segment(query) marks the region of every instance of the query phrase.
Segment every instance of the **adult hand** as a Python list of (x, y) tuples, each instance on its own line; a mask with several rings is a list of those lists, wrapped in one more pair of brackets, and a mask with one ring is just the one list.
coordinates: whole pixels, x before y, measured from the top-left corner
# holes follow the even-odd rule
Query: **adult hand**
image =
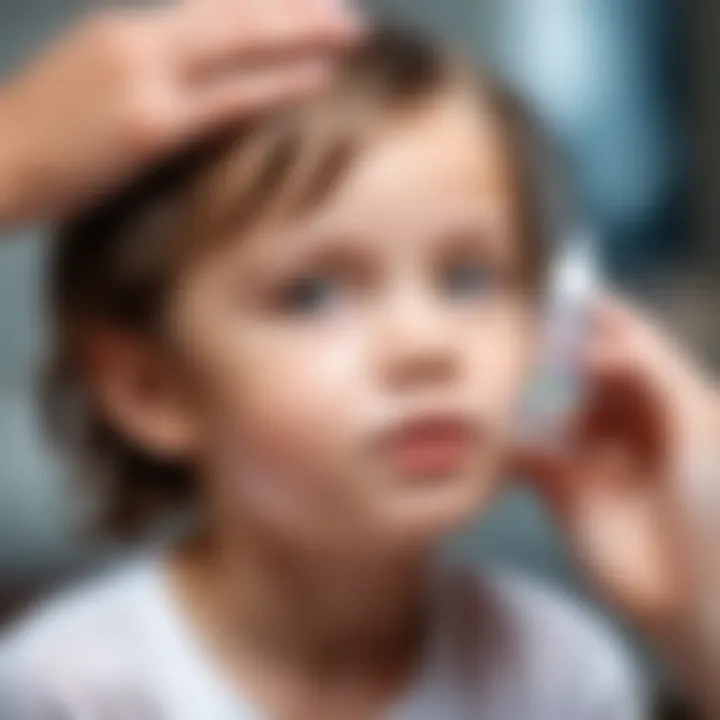
[(590, 389), (584, 406), (570, 428), (561, 454), (538, 448), (523, 448), (519, 453), (520, 467), (531, 477), (568, 536), (582, 566), (603, 595), (679, 663), (695, 663), (695, 668), (682, 667), (707, 689), (720, 681), (720, 664), (714, 669), (710, 666), (720, 658), (720, 555), (720, 394), (700, 367), (682, 354), (652, 323), (626, 304), (607, 297), (597, 311), (597, 329), (585, 360)]
[(0, 225), (52, 218), (72, 211), (78, 204), (124, 180), (138, 169), (196, 136), (223, 124), (315, 90), (327, 81), (336, 55), (361, 35), (360, 20), (342, 3), (329, 0), (189, 0), (173, 6), (107, 11), (89, 16), (22, 72), (0, 87)]

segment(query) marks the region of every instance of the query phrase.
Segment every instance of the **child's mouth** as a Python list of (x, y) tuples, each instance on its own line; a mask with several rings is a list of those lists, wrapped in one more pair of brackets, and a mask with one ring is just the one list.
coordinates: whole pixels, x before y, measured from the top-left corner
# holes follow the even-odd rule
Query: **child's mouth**
[(404, 421), (383, 436), (380, 445), (383, 456), (402, 474), (416, 476), (436, 476), (453, 472), (464, 464), (470, 452), (474, 433), (471, 425), (467, 419), (456, 414), (436, 414), (412, 417)]

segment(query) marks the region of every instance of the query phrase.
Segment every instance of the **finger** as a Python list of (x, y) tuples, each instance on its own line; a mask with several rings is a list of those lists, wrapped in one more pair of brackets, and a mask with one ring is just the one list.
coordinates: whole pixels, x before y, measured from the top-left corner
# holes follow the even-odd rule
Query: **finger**
[(617, 295), (605, 295), (599, 299), (595, 309), (595, 320), (597, 331), (595, 337), (601, 344), (612, 345), (636, 362), (641, 361), (659, 372), (668, 369), (677, 354), (673, 350), (668, 334), (661, 329), (655, 320), (648, 317), (643, 311)]
[(631, 378), (662, 407), (669, 411), (676, 410), (678, 415), (676, 424), (687, 426), (683, 435), (701, 437), (704, 433), (701, 428), (690, 428), (686, 413), (690, 412), (701, 426), (711, 427), (704, 413), (696, 410), (712, 406), (708, 401), (711, 386), (701, 365), (696, 359), (680, 349), (658, 325), (628, 303), (616, 297), (604, 297), (598, 308), (597, 321), (602, 326), (587, 347), (584, 359), (587, 371), (596, 377), (620, 377)]
[(320, 8), (316, 2), (294, 2), (276, 0), (255, 4), (244, 1), (215, 0), (213, 4), (191, 9), (177, 17), (172, 32), (182, 71), (192, 74), (206, 72), (219, 68), (264, 62), (312, 50), (344, 48), (358, 38), (360, 29), (356, 20), (336, 8), (330, 9), (324, 4)]
[(595, 320), (604, 330), (634, 336), (641, 335), (645, 336), (652, 332), (654, 324), (637, 305), (616, 291), (611, 293), (604, 293), (598, 297), (594, 309)]
[(651, 400), (655, 403), (667, 404), (667, 391), (663, 384), (654, 376), (658, 374), (657, 369), (640, 348), (620, 344), (610, 341), (598, 341), (588, 344), (580, 358), (581, 371), (588, 389), (585, 397), (593, 401), (609, 392), (615, 397), (618, 391), (624, 394), (624, 399), (629, 402), (636, 402), (639, 396), (645, 405)]
[(616, 341), (619, 345), (634, 349), (637, 355), (646, 357), (652, 361), (656, 361), (657, 367), (678, 370), (690, 360), (680, 349), (672, 337), (672, 333), (655, 318), (650, 316), (635, 304), (615, 294), (602, 297), (598, 303), (596, 319), (600, 328), (600, 334)]
[(592, 313), (592, 328), (580, 353), (581, 370), (591, 386), (614, 379), (624, 380), (630, 377), (637, 378), (647, 374), (646, 365), (651, 364), (656, 352), (650, 352), (648, 348), (648, 340), (641, 324), (631, 313), (626, 305), (613, 296), (604, 296), (597, 299)]
[(239, 117), (243, 117), (287, 103), (321, 90), (331, 80), (333, 73), (332, 63), (326, 58), (309, 58), (293, 65), (271, 68), (238, 77), (228, 76), (188, 98), (188, 106), (185, 112), (184, 134), (200, 133)]
[(594, 308), (593, 316), (594, 330), (590, 347), (594, 350), (600, 351), (611, 349), (616, 356), (623, 354), (628, 358), (647, 356), (650, 349), (654, 352), (656, 343), (648, 321), (642, 319), (637, 311), (632, 311), (629, 305), (612, 296), (604, 296), (599, 298)]
[(641, 311), (617, 296), (604, 296), (597, 305), (595, 314), (596, 332), (587, 346), (584, 359), (591, 369), (602, 374), (623, 373), (641, 377), (658, 392), (665, 395), (679, 391), (697, 374), (693, 367), (692, 359), (686, 356), (671, 340), (668, 333), (661, 329), (655, 321), (650, 319)]
[(661, 466), (671, 455), (671, 433), (668, 403), (660, 399), (644, 381), (621, 366), (616, 370), (594, 375), (592, 391), (585, 398), (568, 431), (572, 446), (579, 451), (585, 451), (609, 441), (625, 446), (635, 454), (639, 463), (648, 471)]

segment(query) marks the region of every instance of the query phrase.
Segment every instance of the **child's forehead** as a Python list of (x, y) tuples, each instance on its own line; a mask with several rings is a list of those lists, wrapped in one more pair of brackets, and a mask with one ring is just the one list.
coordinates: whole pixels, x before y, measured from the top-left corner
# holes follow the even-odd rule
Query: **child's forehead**
[[(362, 182), (347, 178), (345, 187), (338, 188), (337, 194), (301, 216), (285, 217), (279, 216), (272, 221), (260, 223), (249, 233), (235, 235), (230, 254), (224, 256), (227, 265), (252, 271), (253, 267), (293, 265), (299, 258), (316, 257), (374, 258), (373, 263), (394, 257), (411, 257), (416, 252), (434, 254), (432, 248), (448, 239), (481, 238), (484, 249), (498, 257), (514, 258), (517, 250), (516, 233), (516, 207), (502, 184), (482, 184), (470, 175), (430, 172), (423, 179), (418, 172), (410, 173), (403, 183), (394, 182), (395, 178), (378, 177), (372, 182), (373, 173), (369, 172)], [(220, 266), (224, 261), (218, 256)]]
[(409, 233), (446, 220), (458, 222), (456, 216), (501, 215), (517, 210), (516, 184), (511, 171), (510, 154), (500, 119), (490, 100), (469, 83), (451, 83), (429, 91), (408, 104), (364, 103), (361, 115), (354, 117), (339, 98), (331, 98), (328, 107), (318, 102), (278, 123), (260, 127), (258, 133), (231, 147), (202, 183), (196, 212), (191, 212), (192, 230), (188, 232), (188, 260), (229, 239), (251, 246), (279, 236), (278, 227), (297, 237), (300, 227), (317, 234), (377, 235), (398, 232)]
[(317, 214), (336, 215), (366, 213), (370, 205), (382, 207), (407, 201), (415, 204), (414, 211), (419, 214), (436, 206), (462, 205), (471, 196), (475, 202), (504, 197), (513, 190), (508, 151), (495, 116), (490, 110), (481, 108), (467, 95), (449, 94), (430, 99), (427, 103), (410, 111), (396, 113), (365, 139), (332, 189), (319, 205)]
[(459, 94), (437, 98), (412, 112), (400, 114), (372, 136), (352, 163), (332, 199), (337, 203), (375, 196), (379, 199), (388, 194), (397, 199), (405, 188), (416, 194), (427, 188), (431, 195), (440, 197), (464, 191), (482, 194), (506, 193), (512, 189), (508, 150), (496, 115), (489, 109), (481, 108), (470, 98)]
[(462, 232), (462, 228), (494, 227), (502, 229), (497, 235), (509, 234), (508, 224), (517, 209), (506, 154), (493, 115), (461, 96), (441, 98), (390, 119), (366, 140), (328, 193), (318, 203), (297, 213), (281, 204), (261, 218), (247, 231), (230, 232), (234, 245), (243, 245), (242, 255), (291, 250), (295, 244), (323, 244), (330, 238), (337, 247), (343, 239), (356, 242), (407, 235), (419, 238), (448, 230)]

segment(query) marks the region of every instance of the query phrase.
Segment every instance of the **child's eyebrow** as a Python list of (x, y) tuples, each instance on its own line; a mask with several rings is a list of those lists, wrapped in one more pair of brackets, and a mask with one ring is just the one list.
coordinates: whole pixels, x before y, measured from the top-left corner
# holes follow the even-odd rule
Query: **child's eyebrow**
[[(360, 258), (368, 254), (377, 237), (373, 228), (347, 220), (347, 215), (317, 219), (310, 218), (297, 224), (268, 231), (241, 244), (237, 258), (244, 265), (260, 267), (270, 264), (279, 269), (300, 262), (334, 259)], [(475, 204), (462, 203), (456, 206), (449, 206), (428, 214), (417, 226), (418, 241), (423, 243), (432, 242), (440, 246), (479, 251), (491, 258), (511, 263), (518, 261), (517, 234), (513, 214), (493, 206), (493, 203), (482, 202)]]
[(471, 209), (454, 210), (444, 213), (439, 213), (436, 217), (436, 225), (427, 229), (435, 232), (460, 237), (464, 236), (475, 241), (481, 240), (492, 248), (504, 249), (514, 237), (516, 226), (516, 219), (513, 213), (503, 208), (498, 208), (486, 203), (479, 203)]
[(262, 273), (265, 268), (276, 270), (290, 269), (299, 263), (311, 263), (319, 261), (336, 261), (367, 256), (370, 243), (362, 234), (338, 227), (337, 229), (328, 228), (303, 231), (279, 231), (271, 236), (265, 236), (240, 248), (234, 261), (245, 268), (249, 274), (256, 272)]
[(335, 231), (326, 231), (295, 238), (287, 238), (287, 243), (278, 246), (267, 256), (269, 261), (279, 266), (291, 266), (298, 263), (341, 265), (347, 267), (367, 266), (368, 262), (372, 262), (372, 242), (360, 233), (339, 229)]

